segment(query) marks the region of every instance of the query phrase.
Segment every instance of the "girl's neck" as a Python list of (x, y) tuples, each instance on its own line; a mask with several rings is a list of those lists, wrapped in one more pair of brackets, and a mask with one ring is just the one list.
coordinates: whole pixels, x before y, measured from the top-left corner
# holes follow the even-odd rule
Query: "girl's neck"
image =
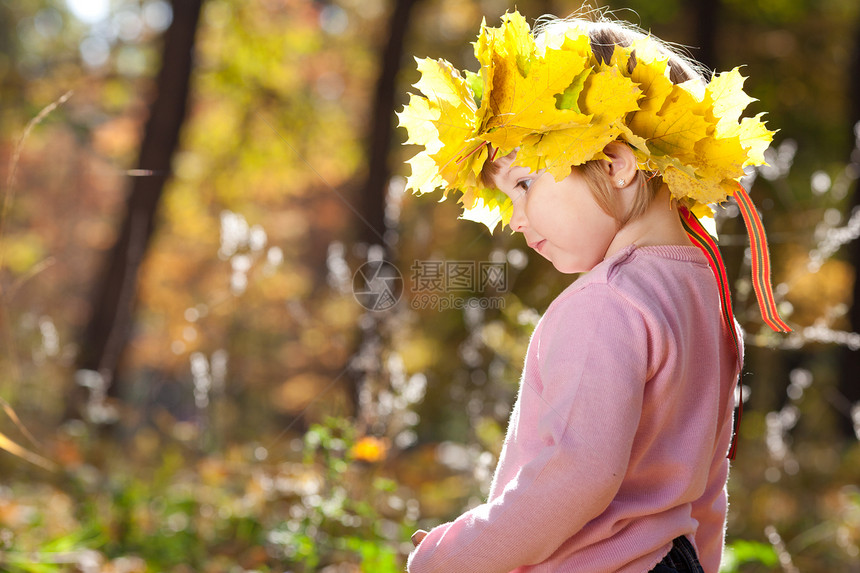
[(665, 245), (693, 246), (681, 222), (676, 203), (672, 200), (665, 183), (657, 193), (650, 205), (645, 212), (634, 220), (630, 221), (616, 233), (615, 237), (608, 247), (605, 257), (613, 255), (631, 244), (635, 244), (640, 247), (644, 246)]

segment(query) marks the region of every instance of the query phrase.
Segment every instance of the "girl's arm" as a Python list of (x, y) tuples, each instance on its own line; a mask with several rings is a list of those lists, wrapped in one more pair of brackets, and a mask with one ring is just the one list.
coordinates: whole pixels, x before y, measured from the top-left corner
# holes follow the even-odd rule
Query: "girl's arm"
[[(728, 467), (728, 460), (723, 456), (710, 471), (717, 473), (718, 477), (711, 482), (711, 488), (707, 489), (702, 497), (692, 504), (692, 516), (698, 521), (699, 525), (695, 535), (695, 544), (699, 560), (705, 572), (715, 572), (719, 570), (725, 539), (725, 522), (724, 517), (727, 507), (727, 492), (724, 484), (727, 477)], [(728, 440), (720, 442), (725, 446), (721, 451), (726, 451), (728, 447)]]
[(575, 296), (557, 300), (546, 314), (540, 335), (537, 365), (539, 377), (525, 375), (520, 399), (531, 407), (522, 409), (518, 428), (538, 433), (530, 438), (542, 445), (529, 460), (515, 460), (521, 469), (498, 496), (460, 516), (457, 520), (432, 529), (410, 556), (408, 570), (413, 573), (450, 572), (509, 572), (520, 566), (540, 563), (550, 557), (564, 542), (607, 508), (618, 490), (626, 470), (641, 411), (644, 383), (647, 377), (647, 334), (641, 314), (609, 289), (601, 289), (598, 297), (581, 291)]

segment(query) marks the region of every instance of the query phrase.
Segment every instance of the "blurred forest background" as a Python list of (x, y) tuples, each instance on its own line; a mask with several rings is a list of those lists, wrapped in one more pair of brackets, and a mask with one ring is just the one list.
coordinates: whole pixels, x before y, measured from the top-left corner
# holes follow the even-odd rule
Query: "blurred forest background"
[[(496, 0), (0, 0), (0, 407), (0, 569), (7, 571), (157, 572), (403, 571), (412, 531), (452, 518), (485, 496), (516, 389), (529, 334), (549, 302), (570, 282), (505, 230), (490, 236), (477, 223), (457, 221), (457, 204), (403, 193), (409, 149), (394, 117), (418, 76), (412, 56), (446, 58), (459, 68), (478, 69), (471, 48), (483, 15), (492, 26), (512, 4)], [(729, 483), (731, 502), (725, 571), (859, 572), (860, 558), (860, 296), (858, 290), (860, 215), (860, 3), (853, 0), (629, 0), (598, 3), (659, 36), (685, 46), (712, 70), (744, 65), (747, 92), (758, 99), (747, 113), (767, 112), (768, 126), (779, 130), (768, 156), (771, 164), (746, 178), (771, 238), (777, 300), (795, 333), (775, 336), (758, 319), (750, 284), (743, 225), (732, 205), (718, 213), (722, 250), (733, 282), (736, 314), (746, 330), (745, 409), (738, 454)], [(372, 308), (353, 292), (361, 265), (384, 259), (400, 271), (389, 281), (400, 301)], [(516, 6), (531, 22), (544, 12), (565, 15), (580, 8), (580, 1), (522, 0)], [(431, 282), (438, 271), (477, 273), (482, 264), (506, 271), (490, 280)]]

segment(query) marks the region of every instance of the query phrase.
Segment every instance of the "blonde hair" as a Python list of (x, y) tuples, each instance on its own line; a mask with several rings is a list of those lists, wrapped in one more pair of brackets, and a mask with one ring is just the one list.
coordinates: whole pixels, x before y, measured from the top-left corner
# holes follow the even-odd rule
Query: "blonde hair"
[[(693, 80), (706, 84), (705, 76), (710, 73), (704, 66), (683, 54), (677, 45), (672, 45), (646, 33), (628, 22), (611, 18), (611, 13), (606, 9), (584, 9), (564, 19), (547, 14), (539, 18), (531, 34), (536, 38), (545, 33), (562, 33), (569, 29), (580, 29), (589, 36), (592, 50), (598, 62), (610, 63), (616, 45), (622, 47), (629, 47), (637, 38), (649, 37), (669, 59), (670, 80), (675, 84)], [(571, 168), (585, 179), (598, 205), (617, 221), (619, 228), (638, 217), (647, 210), (663, 183), (659, 173), (638, 170), (635, 178), (636, 190), (630, 209), (622, 213), (622, 207), (612, 181), (596, 159)], [(493, 186), (500, 167), (493, 161), (486, 160), (479, 176), (482, 185)], [(632, 73), (637, 63), (634, 51), (627, 63), (628, 73)]]

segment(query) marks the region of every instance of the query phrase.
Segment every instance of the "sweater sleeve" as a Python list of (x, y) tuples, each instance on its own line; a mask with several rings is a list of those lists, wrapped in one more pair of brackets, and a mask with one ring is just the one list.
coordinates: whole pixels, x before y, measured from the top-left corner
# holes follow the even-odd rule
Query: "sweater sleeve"
[(728, 460), (719, 460), (719, 464), (715, 468), (716, 478), (712, 480), (701, 498), (692, 504), (692, 514), (699, 524), (695, 537), (696, 547), (700, 563), (706, 573), (716, 573), (719, 569), (724, 546), (725, 532), (725, 521), (724, 517), (727, 507), (727, 494), (725, 485), (728, 475)]
[[(730, 465), (723, 452), (728, 451), (732, 438), (733, 418), (730, 417), (723, 422), (722, 434), (716, 445), (714, 458), (710, 468), (708, 484), (702, 496), (692, 504), (692, 515), (699, 524), (695, 536), (696, 547), (703, 570), (707, 573), (716, 573), (719, 569), (725, 542), (726, 515), (728, 507), (728, 500), (726, 487)], [(739, 323), (735, 321), (736, 338), (743, 342), (744, 334)], [(737, 368), (744, 362), (744, 346), (740, 345), (740, 355)], [(726, 405), (728, 412), (733, 412), (734, 392), (730, 392), (731, 403)]]
[(434, 528), (409, 557), (408, 572), (421, 573), (460, 571), (505, 573), (524, 565), (534, 565), (547, 559), (569, 538), (608, 507), (624, 478), (641, 412), (644, 383), (647, 376), (647, 333), (640, 313), (605, 285), (595, 285), (554, 302), (544, 319), (537, 354), (538, 376), (524, 376), (520, 400), (529, 400), (534, 414), (524, 412), (517, 439), (526, 439), (521, 432), (532, 432), (528, 442), (542, 445), (521, 465), (516, 475), (494, 499), (463, 514), (454, 521)]

